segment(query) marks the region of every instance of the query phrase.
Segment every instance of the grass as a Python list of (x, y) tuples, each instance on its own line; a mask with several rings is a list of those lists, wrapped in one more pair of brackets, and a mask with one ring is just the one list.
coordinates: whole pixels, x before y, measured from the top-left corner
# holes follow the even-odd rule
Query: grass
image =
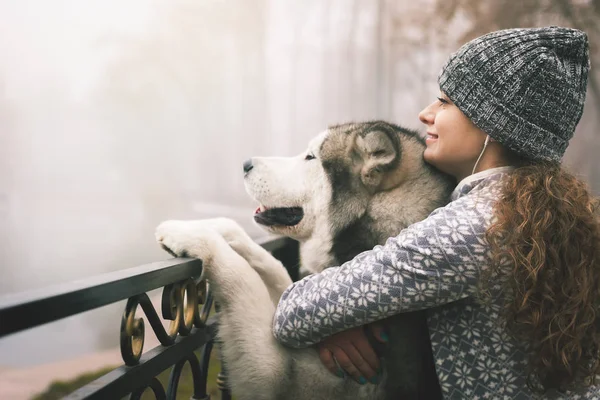
[[(43, 392), (35, 396), (32, 400), (55, 400), (60, 399), (76, 390), (100, 377), (114, 369), (116, 367), (106, 367), (99, 370), (85, 373), (68, 381), (56, 381), (50, 384), (48, 388)], [(217, 387), (216, 381), (220, 368), (220, 362), (217, 349), (213, 348), (209, 365), (207, 384), (207, 392), (212, 400), (220, 400), (220, 392)], [(193, 393), (193, 385), (191, 377), (191, 372), (188, 364), (186, 364), (182, 372), (178, 387), (177, 395), (177, 399), (190, 399)], [(166, 392), (171, 369), (170, 368), (162, 372), (158, 377)], [(142, 400), (151, 400), (155, 399), (151, 389), (147, 389), (142, 396)], [(200, 351), (195, 354), (200, 358)]]
[(42, 393), (35, 396), (32, 400), (52, 400), (59, 399), (103, 375), (111, 371), (115, 367), (106, 367), (97, 371), (85, 373), (69, 381), (56, 381), (50, 384), (50, 386)]

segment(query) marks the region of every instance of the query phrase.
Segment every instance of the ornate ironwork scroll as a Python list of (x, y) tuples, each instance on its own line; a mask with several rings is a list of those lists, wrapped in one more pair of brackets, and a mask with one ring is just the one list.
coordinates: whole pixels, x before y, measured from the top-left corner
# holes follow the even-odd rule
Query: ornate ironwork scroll
[[(217, 377), (217, 386), (221, 393), (221, 400), (231, 400), (232, 396), (228, 386), (228, 383), (226, 367), (223, 361), (223, 359), (221, 356), (221, 370)], [(218, 303), (215, 304), (215, 309), (217, 313), (221, 310)]]
[[(189, 363), (192, 374), (193, 384), (194, 389), (193, 396), (194, 399), (210, 399), (206, 392), (206, 375), (202, 381), (202, 374), (199, 362), (194, 353), (192, 353), (186, 358), (180, 361), (172, 368), (169, 380), (167, 395), (168, 399), (175, 399), (176, 397), (177, 389), (183, 368), (187, 362)], [(204, 382), (204, 390), (202, 390), (201, 383)]]
[(217, 385), (219, 389), (221, 392), (221, 400), (230, 400), (231, 398), (231, 393), (230, 393), (227, 381), (227, 374), (223, 366), (222, 369), (219, 373), (217, 377)]
[[(167, 285), (163, 289), (161, 301), (161, 311), (163, 319), (170, 321), (168, 329), (165, 329), (150, 299), (146, 293), (139, 294), (128, 299), (121, 321), (120, 340), (122, 358), (127, 366), (136, 366), (139, 362), (142, 355), (146, 332), (144, 320), (135, 316), (139, 304), (145, 314), (152, 329), (162, 346), (170, 346), (174, 344), (178, 335), (186, 336), (192, 333), (194, 326), (199, 329), (204, 329), (212, 306), (212, 296), (207, 281), (197, 281), (190, 278), (183, 281)], [(202, 366), (193, 352), (173, 366), (166, 395), (161, 383), (155, 378), (147, 385), (132, 393), (130, 399), (138, 399), (146, 388), (151, 388), (157, 399), (175, 399), (178, 383), (181, 375), (181, 371), (186, 363), (190, 365), (194, 386), (194, 399), (208, 399), (206, 392), (206, 380), (208, 364), (212, 347), (212, 341), (206, 343), (203, 350)]]
[(164, 346), (169, 346), (173, 344), (178, 334), (184, 336), (189, 335), (194, 325), (199, 328), (204, 327), (212, 305), (212, 296), (205, 281), (196, 282), (190, 278), (185, 281), (165, 286), (162, 293), (161, 309), (163, 318), (171, 321), (167, 332), (164, 327), (147, 294), (136, 295), (128, 299), (122, 319), (120, 335), (121, 354), (126, 365), (131, 366), (137, 365), (142, 354), (145, 335), (144, 319), (135, 317), (137, 306), (140, 305), (160, 343)]
[(151, 388), (155, 396), (155, 400), (166, 400), (167, 398), (163, 387), (159, 380), (155, 376), (148, 385), (138, 389), (130, 395), (129, 400), (140, 400), (142, 395), (147, 388)]
[[(120, 366), (78, 389), (64, 398), (70, 400), (81, 399), (94, 400), (117, 399), (129, 395), (131, 399), (139, 399), (145, 391), (153, 391), (155, 399), (174, 399), (186, 363), (190, 365), (195, 399), (209, 399), (207, 392), (207, 375), (215, 334), (218, 329), (217, 319), (209, 316), (213, 301), (208, 283), (195, 279), (202, 274), (202, 261), (195, 259), (172, 259), (107, 273), (81, 280), (62, 283), (39, 290), (11, 295), (0, 295), (0, 341), (5, 336), (44, 324), (121, 301), (127, 300), (121, 323), (120, 335), (121, 351), (125, 365)], [(285, 264), (292, 276), (297, 276), (298, 254), (297, 243), (287, 239), (279, 238), (260, 244)], [(144, 343), (148, 324), (162, 345), (144, 352)], [(163, 288), (161, 306), (154, 308), (146, 293)], [(223, 399), (231, 399), (227, 386), (226, 369), (222, 368), (219, 381)], [(164, 386), (157, 377), (164, 371), (172, 367), (169, 383)], [(142, 309), (147, 318), (146, 324), (137, 312), (138, 307)], [(163, 320), (170, 321), (165, 329)], [(156, 313), (159, 307), (162, 316)]]

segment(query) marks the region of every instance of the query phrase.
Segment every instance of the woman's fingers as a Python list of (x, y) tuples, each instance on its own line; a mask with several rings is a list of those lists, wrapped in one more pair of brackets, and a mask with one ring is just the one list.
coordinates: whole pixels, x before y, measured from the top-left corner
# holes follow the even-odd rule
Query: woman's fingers
[(344, 372), (340, 368), (333, 357), (333, 353), (326, 347), (320, 344), (318, 347), (319, 356), (321, 361), (328, 370), (333, 374), (341, 378), (344, 376)]
[(340, 367), (361, 384), (365, 384), (368, 380), (372, 380), (376, 376), (376, 372), (362, 356), (354, 346), (348, 346), (343, 349), (339, 348), (333, 348), (332, 351), (335, 358)]
[[(380, 361), (378, 356), (371, 345), (367, 340), (360, 340), (353, 343), (356, 349), (362, 358), (376, 374), (379, 370), (380, 366)], [(370, 376), (365, 376), (369, 379), (373, 378)]]
[(356, 327), (338, 333), (326, 338), (317, 346), (320, 358), (322, 362), (329, 371), (337, 376), (344, 377), (346, 373), (354, 378), (359, 384), (364, 384), (369, 381), (374, 384), (378, 383), (378, 372), (380, 368), (380, 360), (366, 334), (365, 327)]
[(371, 333), (379, 342), (383, 343), (387, 343), (389, 339), (389, 338), (386, 331), (386, 323), (385, 325), (383, 321), (378, 321), (367, 325), (367, 330), (368, 328), (371, 332)]

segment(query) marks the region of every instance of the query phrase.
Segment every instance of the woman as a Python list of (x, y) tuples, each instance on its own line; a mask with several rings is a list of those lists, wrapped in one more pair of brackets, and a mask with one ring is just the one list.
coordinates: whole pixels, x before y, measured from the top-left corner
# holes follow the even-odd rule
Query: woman
[[(437, 376), (444, 398), (529, 398), (538, 393), (554, 394), (571, 389), (599, 393), (589, 385), (600, 371), (600, 312), (600, 228), (595, 214), (596, 203), (584, 184), (560, 168), (560, 161), (583, 111), (589, 67), (588, 37), (581, 31), (557, 27), (495, 31), (469, 42), (450, 57), (439, 76), (440, 97), (421, 112), (419, 118), (428, 127), (424, 160), (458, 179), (450, 204), (433, 212), (427, 219), (409, 227), (383, 245), (361, 254), (349, 262), (296, 282), (283, 293), (274, 320), (274, 334), (281, 343), (298, 348), (318, 344), (322, 361), (335, 374), (339, 366), (361, 383), (376, 379), (377, 362), (362, 326), (386, 315), (426, 309)], [(319, 316), (332, 306), (322, 287), (337, 291), (339, 318), (331, 326), (321, 322)], [(366, 299), (366, 306), (353, 306), (352, 298), (358, 295)], [(381, 322), (369, 325), (382, 342)], [(355, 318), (355, 310), (368, 317)]]

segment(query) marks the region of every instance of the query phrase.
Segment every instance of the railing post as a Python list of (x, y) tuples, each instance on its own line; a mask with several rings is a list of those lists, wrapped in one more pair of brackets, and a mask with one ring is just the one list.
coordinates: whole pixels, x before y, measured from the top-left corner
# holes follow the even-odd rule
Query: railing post
[(218, 375), (217, 380), (217, 385), (221, 392), (221, 400), (231, 400), (231, 394), (229, 389), (227, 385), (227, 376), (226, 371), (222, 363), (221, 371)]
[[(219, 357), (220, 361), (221, 369), (217, 377), (217, 385), (221, 393), (221, 400), (231, 400), (232, 396), (227, 382), (227, 373), (225, 365), (223, 359), (219, 351)], [(218, 303), (215, 303), (215, 310), (217, 314), (221, 311)]]

